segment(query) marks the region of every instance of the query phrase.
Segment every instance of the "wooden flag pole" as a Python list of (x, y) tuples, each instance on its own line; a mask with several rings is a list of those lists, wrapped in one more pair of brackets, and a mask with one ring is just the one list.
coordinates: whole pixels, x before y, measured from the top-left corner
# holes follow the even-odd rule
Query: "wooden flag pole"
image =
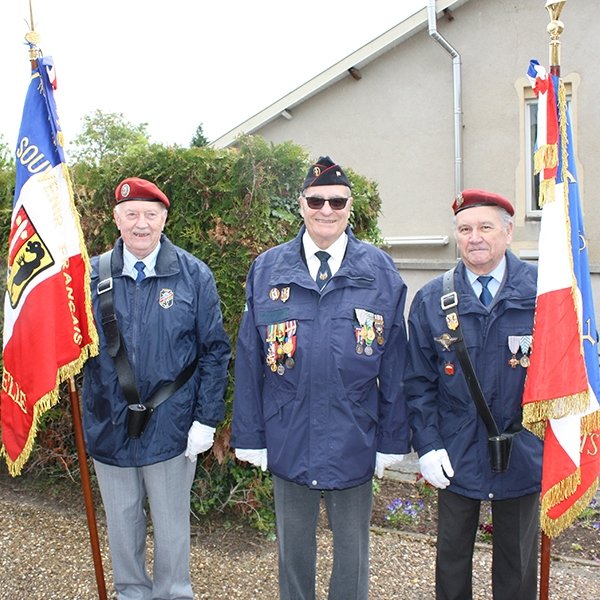
[(69, 392), (71, 404), (72, 417), (80, 469), (81, 485), (83, 493), (93, 558), (99, 600), (107, 600), (106, 587), (102, 562), (93, 500), (91, 489), (89, 472), (84, 441), (79, 398), (74, 378), (69, 378)]
[[(564, 23), (558, 19), (566, 1), (567, 0), (546, 0), (545, 7), (549, 13), (551, 21), (547, 26), (547, 31), (550, 35), (549, 52), (549, 57), (550, 73), (556, 76), (560, 76), (560, 36), (564, 28)], [(551, 538), (542, 530), (541, 535), (540, 564), (540, 577), (539, 600), (549, 600), (550, 559), (551, 549)]]

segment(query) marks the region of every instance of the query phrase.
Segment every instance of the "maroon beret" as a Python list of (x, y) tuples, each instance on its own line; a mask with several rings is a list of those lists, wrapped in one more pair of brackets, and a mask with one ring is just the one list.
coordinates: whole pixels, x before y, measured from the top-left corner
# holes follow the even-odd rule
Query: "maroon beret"
[(123, 202), (134, 200), (158, 201), (163, 203), (168, 209), (170, 206), (170, 202), (167, 196), (153, 183), (144, 179), (133, 177), (125, 179), (116, 186), (115, 193), (116, 204)]
[(514, 208), (510, 201), (501, 195), (483, 190), (477, 189), (465, 189), (455, 199), (452, 206), (454, 214), (468, 208), (479, 206), (497, 206), (504, 209), (512, 216), (514, 215)]

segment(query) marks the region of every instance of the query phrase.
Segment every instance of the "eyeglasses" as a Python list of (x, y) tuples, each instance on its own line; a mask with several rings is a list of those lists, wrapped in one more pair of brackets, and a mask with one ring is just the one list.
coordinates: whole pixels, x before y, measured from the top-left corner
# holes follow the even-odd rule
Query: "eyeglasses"
[(349, 198), (345, 197), (324, 198), (311, 196), (312, 197), (308, 197), (304, 196), (306, 200), (307, 204), (310, 209), (317, 210), (321, 209), (326, 201), (328, 202), (332, 210), (342, 210), (346, 205)]

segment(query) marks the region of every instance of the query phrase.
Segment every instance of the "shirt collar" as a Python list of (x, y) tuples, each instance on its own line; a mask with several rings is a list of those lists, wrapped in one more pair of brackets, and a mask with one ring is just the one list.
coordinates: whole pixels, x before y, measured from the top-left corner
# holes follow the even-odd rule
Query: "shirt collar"
[[(123, 245), (123, 273), (136, 278), (137, 272), (134, 267), (134, 266), (140, 259), (136, 257)], [(154, 250), (141, 261), (145, 263), (145, 269), (148, 275), (155, 274), (155, 269), (157, 257), (160, 250), (161, 244), (159, 242)]]
[[(496, 283), (501, 284), (504, 278), (505, 273), (506, 269), (506, 256), (503, 256), (499, 264), (490, 272), (487, 275), (491, 276)], [(472, 286), (475, 281), (476, 281), (479, 276), (467, 268), (465, 267), (468, 279)]]
[[(338, 264), (341, 264), (345, 254), (348, 241), (348, 235), (344, 231), (337, 240), (330, 246), (324, 250), (328, 252), (333, 260)], [(307, 230), (303, 233), (302, 241), (306, 259), (308, 259), (314, 256), (316, 252), (323, 249), (319, 248), (309, 235)]]

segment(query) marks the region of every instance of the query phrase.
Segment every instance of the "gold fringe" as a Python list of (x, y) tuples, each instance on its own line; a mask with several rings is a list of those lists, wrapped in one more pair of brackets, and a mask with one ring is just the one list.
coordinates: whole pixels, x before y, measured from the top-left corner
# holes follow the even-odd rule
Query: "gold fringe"
[(596, 410), (596, 411), (584, 416), (581, 423), (581, 430), (582, 436), (586, 434), (590, 435), (599, 431), (600, 429), (600, 410)]
[(538, 201), (540, 208), (543, 208), (546, 203), (554, 202), (555, 198), (555, 179), (554, 178), (550, 179), (540, 180), (540, 187)]
[(580, 414), (585, 412), (589, 405), (589, 393), (587, 390), (570, 396), (535, 402), (527, 403), (523, 408), (523, 426), (541, 439), (544, 439), (548, 419), (559, 419), (566, 416)]
[(558, 163), (558, 148), (556, 143), (554, 144), (546, 144), (536, 150), (534, 154), (534, 173), (537, 174), (544, 169), (556, 167)]
[[(540, 522), (542, 529), (550, 538), (556, 537), (569, 527), (582, 512), (590, 503), (594, 496), (598, 487), (598, 479), (597, 477), (587, 491), (562, 514), (558, 518), (553, 519), (548, 516), (547, 511), (564, 499), (564, 495), (562, 498), (556, 492), (554, 487), (542, 497)], [(579, 469), (574, 475), (580, 476)], [(552, 498), (558, 498), (558, 501), (552, 501)]]

